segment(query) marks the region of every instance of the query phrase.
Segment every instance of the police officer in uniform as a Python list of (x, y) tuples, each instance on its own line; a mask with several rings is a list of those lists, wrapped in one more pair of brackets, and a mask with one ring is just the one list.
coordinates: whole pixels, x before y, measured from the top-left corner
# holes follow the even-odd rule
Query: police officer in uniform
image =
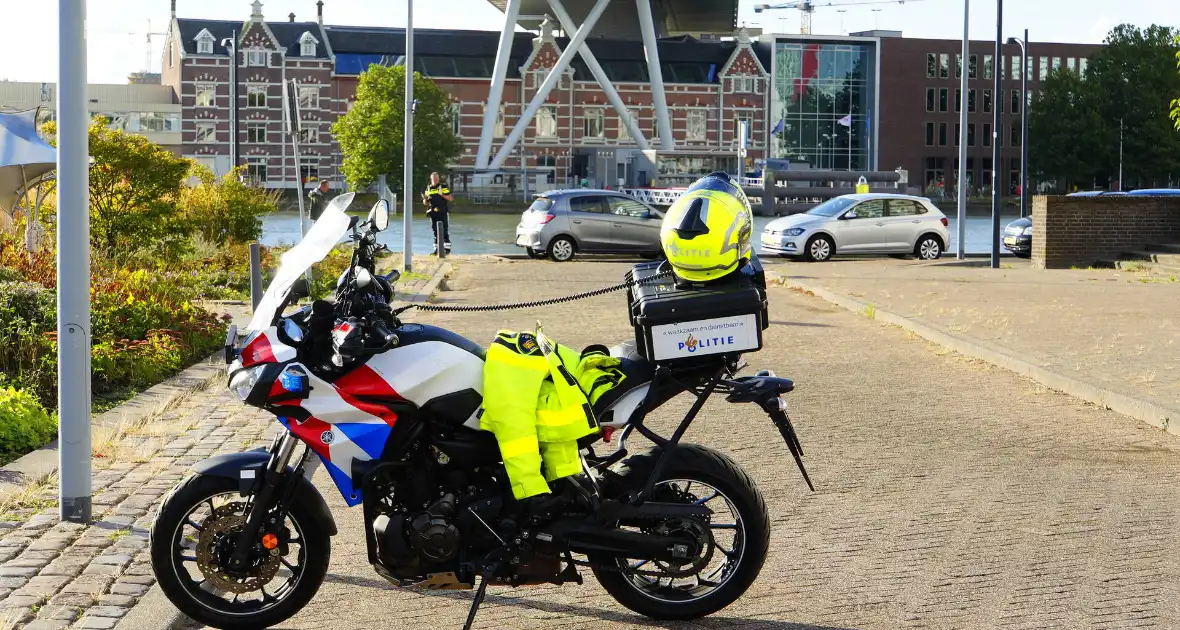
[(435, 240), (435, 254), (439, 252), (438, 233), (439, 222), (442, 224), (444, 243), (447, 253), (452, 249), (449, 234), (449, 202), (453, 201), (453, 196), (447, 185), (441, 184), (439, 173), (435, 172), (431, 174), (431, 184), (423, 194), (423, 200), (426, 207), (426, 212), (431, 221), (431, 230)]

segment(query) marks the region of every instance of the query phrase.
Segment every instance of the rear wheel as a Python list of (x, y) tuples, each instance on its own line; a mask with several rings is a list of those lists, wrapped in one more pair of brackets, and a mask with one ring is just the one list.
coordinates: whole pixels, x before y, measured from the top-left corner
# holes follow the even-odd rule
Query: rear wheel
[[(644, 527), (641, 531), (661, 535), (689, 537), (696, 542), (694, 557), (676, 563), (630, 559), (592, 558), (595, 577), (613, 598), (628, 609), (651, 618), (667, 620), (696, 619), (713, 613), (736, 601), (757, 578), (767, 553), (770, 533), (769, 518), (763, 497), (748, 475), (728, 456), (701, 446), (685, 444), (678, 447), (654, 489), (653, 500), (708, 505), (714, 513), (705, 519), (667, 519)], [(642, 488), (662, 452), (657, 450), (631, 457), (622, 464), (621, 477), (608, 485), (609, 496), (619, 497)]]
[(573, 259), (576, 251), (575, 245), (572, 239), (566, 236), (560, 236), (553, 239), (550, 243), (548, 250), (549, 257), (558, 262), (565, 262)]
[(163, 592), (180, 611), (202, 624), (224, 629), (240, 629), (268, 627), (279, 623), (301, 610), (316, 593), (326, 574), (330, 555), (330, 539), (327, 530), (295, 497), (281, 526), (265, 526), (264, 533), (250, 551), (244, 569), (229, 569), (229, 559), (248, 512), (246, 501), (238, 492), (239, 482), (233, 479), (196, 475), (184, 481), (172, 491), (161, 507), (152, 529), (150, 542), (153, 570)]
[(915, 246), (914, 254), (921, 260), (936, 260), (941, 257), (943, 249), (943, 245), (940, 238), (932, 234), (926, 234), (919, 238)]

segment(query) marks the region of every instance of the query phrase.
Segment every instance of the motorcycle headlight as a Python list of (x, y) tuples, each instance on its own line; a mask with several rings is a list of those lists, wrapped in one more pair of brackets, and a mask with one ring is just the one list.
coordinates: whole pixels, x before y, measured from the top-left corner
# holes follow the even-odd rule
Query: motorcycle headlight
[(806, 230), (803, 228), (792, 228), (783, 232), (784, 235), (790, 237), (794, 237), (802, 235)]
[(245, 401), (259, 380), (263, 371), (266, 367), (266, 364), (260, 364), (242, 370), (236, 373), (231, 379), (230, 384), (230, 388), (241, 400)]

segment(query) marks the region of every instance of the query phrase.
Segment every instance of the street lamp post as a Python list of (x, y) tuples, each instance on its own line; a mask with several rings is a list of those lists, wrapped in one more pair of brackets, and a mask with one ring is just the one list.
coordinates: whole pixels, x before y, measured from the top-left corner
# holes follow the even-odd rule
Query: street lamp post
[[(412, 271), (412, 218), (414, 194), (413, 181), (413, 121), (415, 106), (413, 90), (414, 84), (413, 18), (413, 0), (407, 0), (407, 24), (405, 34), (405, 68), (406, 72), (405, 85), (404, 120), (404, 143), (403, 196), (404, 200), (403, 229), (403, 270)], [(444, 244), (440, 242), (438, 248), (441, 253)]]
[(962, 260), (966, 258), (965, 244), (967, 215), (966, 211), (967, 197), (967, 188), (965, 175), (967, 164), (968, 141), (967, 136), (968, 125), (967, 121), (969, 88), (968, 82), (969, 74), (969, 11), (969, 0), (964, 0), (964, 26), (962, 48), (962, 57), (961, 84), (959, 156), (959, 166), (957, 176), (958, 191), (957, 212), (957, 259)]
[(993, 67), (993, 76), (994, 80), (993, 91), (993, 122), (992, 131), (993, 135), (992, 176), (992, 219), (991, 268), (998, 269), (1000, 265), (999, 261), (1000, 251), (1000, 202), (999, 189), (1001, 181), (1000, 147), (1001, 103), (1000, 98), (1002, 67), (1003, 19), (1003, 0), (997, 0), (997, 26)]
[(1028, 203), (1029, 199), (1028, 184), (1029, 179), (1028, 170), (1028, 108), (1029, 102), (1027, 89), (1028, 61), (1028, 30), (1024, 29), (1024, 39), (1009, 38), (1008, 43), (1019, 45), (1021, 50), (1021, 64), (1020, 68), (1021, 80), (1021, 98), (1023, 99), (1021, 113), (1021, 155), (1020, 216), (1024, 217), (1029, 215)]
[(237, 120), (238, 110), (238, 74), (237, 70), (238, 64), (236, 53), (236, 43), (237, 35), (235, 29), (231, 37), (223, 39), (221, 43), (227, 49), (230, 59), (230, 108), (229, 112), (230, 120), (230, 154), (229, 158), (231, 170), (238, 165), (238, 124)]

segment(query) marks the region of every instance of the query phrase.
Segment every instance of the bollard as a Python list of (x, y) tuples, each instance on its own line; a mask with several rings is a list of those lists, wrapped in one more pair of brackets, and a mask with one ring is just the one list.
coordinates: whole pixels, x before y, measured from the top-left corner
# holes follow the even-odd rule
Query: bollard
[(262, 279), (261, 261), (260, 252), (260, 243), (254, 242), (250, 244), (249, 252), (250, 260), (250, 290), (252, 310), (256, 310), (262, 298), (264, 290)]
[(435, 227), (436, 235), (435, 233), (437, 255), (440, 259), (445, 258), (446, 254), (444, 223), (442, 220), (435, 223)]

